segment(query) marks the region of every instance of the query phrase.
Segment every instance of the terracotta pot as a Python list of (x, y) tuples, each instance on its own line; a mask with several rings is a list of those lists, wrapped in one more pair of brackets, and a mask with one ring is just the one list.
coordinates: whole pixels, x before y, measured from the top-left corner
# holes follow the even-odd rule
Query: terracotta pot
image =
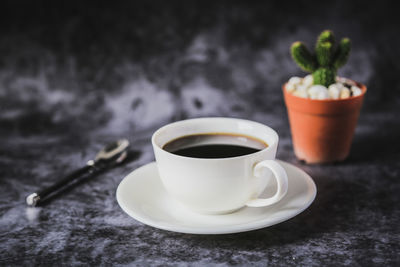
[(285, 90), (286, 84), (283, 85), (283, 89), (284, 97), (288, 113), (294, 149), (294, 151), (298, 159), (306, 161), (308, 163), (324, 163), (342, 161), (348, 156), (363, 99), (367, 89), (365, 85), (357, 83), (357, 86), (362, 89), (362, 94), (358, 96), (350, 97), (346, 99), (330, 100), (319, 100), (307, 99), (295, 96)]

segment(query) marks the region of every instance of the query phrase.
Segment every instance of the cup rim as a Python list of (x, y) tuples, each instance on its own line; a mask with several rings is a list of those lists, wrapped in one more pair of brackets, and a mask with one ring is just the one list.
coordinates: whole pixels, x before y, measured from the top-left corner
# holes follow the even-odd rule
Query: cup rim
[[(201, 117), (199, 118), (195, 118), (182, 120), (170, 123), (163, 126), (156, 130), (151, 137), (151, 141), (154, 149), (156, 149), (163, 153), (165, 153), (173, 157), (185, 160), (208, 161), (224, 161), (231, 160), (240, 159), (255, 155), (261, 154), (267, 151), (272, 149), (275, 145), (277, 145), (279, 141), (279, 137), (276, 131), (272, 128), (268, 126), (261, 123), (249, 120), (237, 118), (227, 117)], [(210, 120), (219, 120), (221, 119), (226, 120), (230, 120), (241, 121), (253, 124), (259, 125), (259, 126), (268, 128), (274, 136), (274, 140), (271, 144), (267, 142), (268, 146), (261, 150), (256, 152), (244, 155), (232, 157), (222, 158), (199, 158), (177, 155), (165, 150), (160, 146), (156, 143), (156, 139), (159, 134), (168, 127), (172, 127), (174, 125), (182, 123), (191, 121)]]

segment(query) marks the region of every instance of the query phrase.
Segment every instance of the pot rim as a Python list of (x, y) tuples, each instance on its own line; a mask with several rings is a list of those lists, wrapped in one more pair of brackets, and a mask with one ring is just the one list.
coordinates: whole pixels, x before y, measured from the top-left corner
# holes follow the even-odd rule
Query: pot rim
[(344, 78), (347, 80), (355, 83), (362, 91), (362, 92), (360, 95), (356, 96), (351, 96), (347, 98), (339, 99), (321, 99), (323, 100), (317, 99), (303, 98), (295, 95), (287, 91), (286, 88), (287, 82), (283, 84), (282, 89), (285, 95), (296, 98), (304, 100), (304, 101), (317, 102), (321, 103), (322, 102), (328, 103), (337, 102), (342, 102), (351, 101), (355, 99), (364, 97), (365, 93), (366, 95), (367, 87), (363, 84), (347, 78)]

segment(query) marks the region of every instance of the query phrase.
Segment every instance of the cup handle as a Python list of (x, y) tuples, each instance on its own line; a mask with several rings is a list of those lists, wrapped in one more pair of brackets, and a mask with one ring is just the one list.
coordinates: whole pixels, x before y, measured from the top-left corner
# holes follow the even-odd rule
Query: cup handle
[(263, 168), (267, 168), (272, 171), (273, 175), (277, 182), (277, 190), (274, 196), (267, 198), (258, 198), (249, 200), (246, 204), (246, 206), (253, 207), (262, 207), (271, 205), (279, 201), (286, 195), (288, 188), (288, 180), (286, 172), (282, 166), (274, 160), (265, 160), (256, 164), (253, 168), (253, 174), (257, 177), (261, 177)]

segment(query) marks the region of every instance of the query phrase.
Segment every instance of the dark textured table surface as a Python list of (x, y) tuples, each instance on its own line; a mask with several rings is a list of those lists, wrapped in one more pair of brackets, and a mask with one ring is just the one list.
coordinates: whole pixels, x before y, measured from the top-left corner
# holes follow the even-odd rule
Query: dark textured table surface
[[(158, 2), (113, 4), (115, 6), (72, 4), (59, 6), (17, 1), (1, 8), (0, 30), (0, 265), (157, 265), (256, 265), (303, 265), (398, 266), (400, 262), (400, 188), (399, 63), (398, 15), (387, 1), (373, 6), (336, 2), (331, 4), (300, 2), (290, 5), (279, 5), (279, 0), (249, 5), (244, 2)], [(115, 198), (115, 191), (122, 178), (136, 168), (154, 160), (149, 138), (154, 130), (170, 121), (204, 116), (224, 116), (250, 119), (272, 126), (281, 135), (277, 158), (297, 165), (312, 176), (318, 188), (316, 200), (307, 210), (295, 218), (271, 227), (246, 233), (211, 236), (181, 234), (155, 229), (133, 220), (120, 209)], [(325, 28), (331, 28), (339, 37), (348, 36), (353, 39), (353, 50), (348, 63), (338, 74), (366, 84), (368, 89), (349, 158), (341, 164), (303, 166), (293, 155), (289, 126), (280, 87), (292, 75), (304, 75), (291, 60), (288, 49), (292, 41), (303, 40), (311, 45), (316, 35)], [(85, 163), (106, 143), (122, 137), (129, 138), (133, 150), (129, 162), (79, 185), (44, 207), (26, 208), (25, 198), (30, 193), (57, 180), (64, 174)]]

